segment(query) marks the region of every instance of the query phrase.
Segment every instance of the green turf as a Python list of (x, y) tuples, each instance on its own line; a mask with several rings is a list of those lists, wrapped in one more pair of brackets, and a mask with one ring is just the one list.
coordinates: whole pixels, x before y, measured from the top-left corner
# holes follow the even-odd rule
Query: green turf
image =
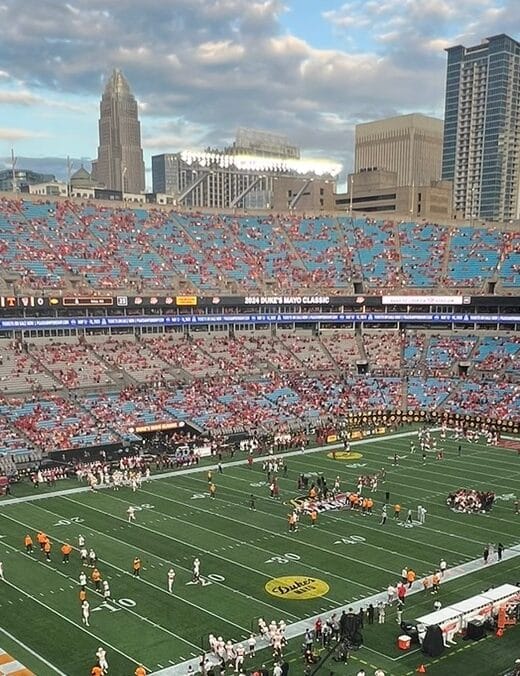
[[(498, 501), (490, 515), (453, 514), (445, 505), (446, 493), (462, 486), (494, 490), (501, 495), (520, 494), (519, 459), (511, 451), (464, 443), (462, 458), (457, 455), (455, 443), (447, 441), (444, 461), (430, 460), (423, 466), (420, 454), (408, 455), (409, 439), (381, 438), (354, 448), (364, 457), (351, 463), (329, 459), (324, 451), (288, 457), (289, 477), (280, 479), (282, 493), (280, 502), (270, 499), (260, 465), (225, 467), (223, 475), (216, 475), (217, 499), (208, 498), (206, 471), (153, 480), (135, 494), (129, 490), (89, 492), (17, 504), (3, 503), (0, 508), (0, 549), (9, 585), (2, 585), (0, 612), (4, 629), (69, 676), (88, 674), (99, 644), (106, 647), (112, 674), (132, 674), (138, 661), (152, 670), (196, 656), (211, 632), (237, 641), (248, 633), (258, 617), (294, 622), (368, 596), (398, 579), (402, 566), (413, 566), (419, 575), (432, 572), (443, 555), (450, 566), (480, 557), (486, 543), (500, 541), (506, 546), (520, 543), (520, 518), (513, 515), (513, 500)], [(296, 480), (300, 472), (324, 472), (330, 487), (338, 474), (345, 490), (354, 489), (358, 473), (372, 473), (385, 465), (388, 479), (376, 495), (376, 514), (369, 518), (346, 512), (323, 513), (314, 529), (305, 520), (296, 534), (287, 532), (287, 500), (298, 495)], [(463, 642), (435, 664), (429, 664), (428, 674), (490, 676), (501, 673), (512, 663), (519, 630), (515, 627), (501, 640), (492, 637), (476, 644)], [(110, 579), (115, 611), (101, 607), (93, 612), (89, 630), (81, 625), (77, 581), (81, 567), (75, 552), (68, 566), (60, 562), (59, 545), (68, 538), (74, 546), (81, 531), (99, 554), (101, 575)], [(420, 653), (402, 654), (396, 648), (397, 625), (391, 610), (385, 625), (365, 628), (365, 648), (356, 653), (348, 666), (332, 664), (334, 673), (356, 674), (363, 660), (397, 676), (412, 673), (422, 660)], [(514, 559), (442, 585), (441, 600), (445, 604), (471, 596), (494, 584), (520, 580), (520, 559)], [(286, 575), (311, 576), (326, 581), (330, 588), (325, 597), (290, 602), (267, 594), (263, 588), (270, 579)], [(385, 527), (379, 527), (379, 511), (386, 491), (406, 508), (423, 504), (428, 510), (426, 525), (406, 529), (390, 520)], [(45, 563), (39, 551), (28, 557), (23, 550), (23, 536), (44, 529), (55, 544), (51, 563)], [(431, 596), (420, 593), (408, 598), (404, 617), (412, 619), (432, 610)], [(56, 673), (19, 648), (20, 660), (38, 674)], [(190, 585), (193, 557), (201, 558), (203, 575), (212, 584)], [(144, 560), (141, 581), (130, 576), (132, 558), (137, 554)], [(166, 591), (166, 571), (172, 564), (178, 574), (173, 596)], [(129, 504), (144, 505), (133, 525), (126, 524), (125, 512)], [(291, 644), (294, 673), (301, 673), (297, 638)], [(405, 456), (397, 469), (390, 465), (394, 450)], [(257, 512), (249, 511), (248, 500), (252, 491), (257, 496)], [(101, 606), (101, 598), (89, 591), (91, 607)], [(7, 645), (0, 634), (0, 647), (17, 652), (15, 646)]]

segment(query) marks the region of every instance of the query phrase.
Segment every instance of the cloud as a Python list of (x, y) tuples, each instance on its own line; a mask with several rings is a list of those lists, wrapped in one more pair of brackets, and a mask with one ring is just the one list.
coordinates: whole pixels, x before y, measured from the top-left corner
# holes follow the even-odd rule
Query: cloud
[(4, 90), (0, 89), (0, 104), (7, 105), (27, 107), (42, 107), (62, 109), (70, 112), (77, 113), (86, 112), (89, 106), (73, 104), (65, 100), (58, 100), (37, 95), (26, 89), (8, 89)]
[(155, 153), (168, 152), (175, 152), (187, 149), (194, 149), (204, 146), (211, 145), (211, 129), (203, 125), (194, 124), (182, 118), (152, 125), (150, 129), (144, 134), (142, 140), (143, 148), (151, 150)]
[(12, 91), (8, 90), (4, 91), (0, 90), (0, 104), (9, 105), (34, 106), (40, 104), (42, 100), (41, 97), (36, 96), (28, 91)]
[[(120, 0), (111, 4), (103, 0), (55, 0), (57, 11), (49, 14), (47, 5), (38, 0), (25, 0), (22, 9), (17, 2), (3, 3), (0, 61), (5, 72), (19, 84), (11, 102), (18, 96), (18, 105), (74, 106), (74, 96), (87, 96), (96, 106), (106, 76), (112, 67), (122, 67), (140, 104), (144, 145), (153, 152), (227, 143), (237, 126), (259, 127), (281, 132), (310, 152), (319, 151), (349, 162), (355, 123), (414, 110), (438, 114), (443, 108), (446, 59), (445, 47), (457, 43), (476, 44), (484, 37), (520, 27), (520, 3), (516, 0), (348, 0), (337, 9), (326, 9), (317, 18), (335, 35), (334, 48), (316, 48), (311, 26), (306, 34), (290, 31), (286, 4), (301, 12), (298, 0), (146, 0)], [(98, 139), (91, 138), (93, 153)]]
[(223, 40), (219, 41), (210, 41), (200, 44), (197, 48), (197, 57), (200, 62), (213, 65), (219, 65), (236, 62), (244, 55), (245, 49), (242, 45), (234, 44), (229, 40)]
[(33, 139), (39, 139), (48, 137), (48, 135), (42, 132), (36, 132), (32, 130), (21, 129), (15, 128), (0, 128), (0, 141), (7, 141), (11, 142), (16, 141), (23, 141)]

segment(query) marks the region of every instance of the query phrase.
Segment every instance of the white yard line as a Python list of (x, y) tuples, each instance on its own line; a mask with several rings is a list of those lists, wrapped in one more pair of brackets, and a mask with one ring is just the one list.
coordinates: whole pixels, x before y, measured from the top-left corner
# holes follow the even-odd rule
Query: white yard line
[[(206, 613), (217, 619), (222, 620), (223, 618), (207, 609), (200, 606), (182, 597), (175, 594), (171, 594), (165, 589), (147, 580), (143, 577), (140, 581), (145, 584), (158, 590), (171, 597), (175, 598), (188, 605), (195, 608), (201, 612)], [(132, 551), (135, 552), (135, 547), (128, 543), (106, 533), (97, 530), (89, 526), (89, 530), (114, 541), (124, 546), (132, 548)], [(129, 571), (119, 567), (105, 559), (102, 560), (105, 564), (125, 575), (130, 575)], [(1, 516), (30, 529), (34, 529), (34, 526), (18, 520), (4, 514)], [(234, 626), (239, 630), (248, 632), (251, 630), (224, 619), (227, 624)], [(62, 517), (64, 516), (54, 512), (38, 505), (39, 508), (55, 516)], [(149, 556), (166, 561), (157, 555), (148, 553), (144, 550)], [(189, 572), (189, 570), (178, 565), (176, 567)], [(53, 538), (60, 541), (62, 541), (61, 538)], [(170, 562), (166, 562), (170, 565)]]
[[(7, 580), (3, 583), (12, 588), (32, 601), (40, 605), (53, 614), (58, 616), (59, 618), (95, 639), (100, 645), (104, 645), (121, 655), (134, 664), (139, 665), (143, 663), (135, 659), (119, 649), (107, 642), (105, 638), (100, 637), (92, 632), (81, 624), (75, 622), (58, 611), (44, 603), (44, 602)], [(144, 665), (145, 666), (149, 671), (149, 668)]]
[[(70, 495), (87, 492), (91, 490), (89, 486), (83, 486), (76, 488), (70, 488), (47, 493), (28, 496), (8, 498), (0, 501), (0, 509), (3, 505), (16, 504), (26, 502), (31, 502), (56, 497)], [(218, 463), (211, 465), (197, 465), (190, 468), (155, 474), (150, 475), (150, 480), (154, 480), (186, 475), (209, 470), (213, 471), (218, 470)], [(417, 435), (417, 430), (410, 431), (375, 437), (360, 440), (352, 442), (351, 446), (365, 445), (386, 439), (404, 438), (410, 436)], [(301, 450), (290, 451), (277, 454), (286, 457), (305, 455), (327, 450), (339, 449), (343, 448), (343, 444), (331, 444), (317, 447), (311, 447), (302, 452)], [(238, 466), (247, 464), (247, 457), (237, 460), (224, 463), (224, 468)], [(253, 459), (253, 463), (263, 463), (269, 456), (265, 454)]]
[(26, 651), (48, 667), (53, 671), (60, 676), (68, 676), (66, 674), (28, 646), (20, 640), (11, 634), (6, 630), (0, 626), (0, 632), (2, 633)]
[[(155, 530), (137, 522), (133, 522), (132, 528), (137, 529), (141, 529), (150, 533), (194, 549), (195, 551), (193, 557), (197, 556), (197, 552), (201, 552), (222, 560), (229, 564), (234, 565), (245, 570), (249, 573), (259, 574), (263, 577), (270, 577), (262, 573), (251, 567), (218, 554), (202, 547), (191, 544), (173, 536)], [(85, 508), (90, 509), (102, 514), (119, 520), (127, 523), (126, 519), (108, 513), (85, 503), (80, 503), (70, 498), (66, 497), (63, 499)], [(212, 583), (220, 586), (229, 591), (244, 597), (250, 601), (253, 597), (223, 583), (216, 581)], [(279, 612), (279, 608), (261, 600), (256, 600), (256, 602)], [(191, 573), (191, 571), (177, 564), (177, 567)], [(156, 555), (152, 555), (162, 560), (167, 561)], [(291, 614), (293, 618), (297, 616)]]
[[(443, 584), (466, 576), (483, 568), (482, 559), (478, 558), (447, 570), (443, 579)], [(371, 603), (375, 606), (382, 601), (386, 602), (388, 592), (384, 591), (363, 599), (349, 603), (334, 610), (337, 615), (351, 607), (357, 613), (362, 607), (365, 608)], [(189, 660), (153, 673), (151, 676), (186, 676), (190, 664), (196, 674), (200, 658), (193, 660)], [(287, 626), (285, 634), (288, 639), (304, 635), (306, 628), (313, 627), (319, 616), (325, 622), (324, 613), (310, 617)], [(503, 551), (503, 562), (520, 556), (520, 544)], [(407, 597), (424, 591), (420, 581), (416, 581), (408, 592)], [(391, 657), (372, 651), (392, 661), (398, 661), (399, 657)], [(486, 569), (498, 564), (498, 560), (487, 564)], [(264, 646), (258, 646), (258, 650), (269, 645), (266, 642)]]
[[(192, 643), (159, 624), (135, 611), (128, 607), (121, 605), (116, 602), (112, 601), (112, 604), (124, 611), (127, 612), (141, 621), (147, 623), (184, 643), (192, 648), (199, 649), (198, 645)], [(44, 565), (40, 559), (37, 559), (9, 544), (3, 541), (2, 546), (7, 546), (16, 553), (21, 555), (35, 563)], [(78, 585), (78, 583), (76, 579), (57, 569), (51, 567), (45, 566), (47, 570), (64, 578), (68, 581)], [(97, 609), (93, 608), (91, 612)]]

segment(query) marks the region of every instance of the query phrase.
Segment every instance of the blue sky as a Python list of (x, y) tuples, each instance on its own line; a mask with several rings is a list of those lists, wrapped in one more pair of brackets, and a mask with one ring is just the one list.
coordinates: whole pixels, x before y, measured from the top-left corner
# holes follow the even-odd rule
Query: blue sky
[(141, 106), (142, 135), (147, 168), (153, 153), (228, 144), (239, 125), (279, 131), (301, 146), (306, 156), (326, 156), (343, 162), (346, 172), (351, 168), (354, 124), (390, 115), (416, 111), (443, 117), (445, 47), (455, 44), (476, 44), (484, 37), (504, 32), (520, 39), (520, 0), (271, 0), (136, 0), (0, 0), (0, 158), (9, 156), (12, 145), (17, 155), (32, 158), (59, 157), (94, 158), (97, 151), (98, 103), (105, 79), (114, 67), (122, 68)]

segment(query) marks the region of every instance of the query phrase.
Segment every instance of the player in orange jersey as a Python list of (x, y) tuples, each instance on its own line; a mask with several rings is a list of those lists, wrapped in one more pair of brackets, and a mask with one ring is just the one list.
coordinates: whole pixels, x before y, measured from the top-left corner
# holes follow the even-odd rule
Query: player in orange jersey
[(50, 541), (47, 539), (45, 543), (44, 542), (43, 550), (45, 554), (46, 561), (50, 562), (51, 560), (50, 556), (51, 552), (52, 545)]
[(24, 539), (24, 545), (26, 549), (26, 553), (31, 554), (33, 553), (33, 541), (30, 535), (31, 534), (26, 534), (25, 538)]
[(132, 566), (133, 576), (137, 578), (141, 577), (140, 576), (141, 565), (141, 561), (139, 557), (136, 556), (133, 561)]
[(96, 568), (94, 568), (93, 572), (92, 570), (91, 578), (95, 586), (95, 590), (98, 592), (102, 591), (101, 590), (101, 576), (100, 571)]
[(69, 558), (72, 551), (72, 546), (68, 543), (64, 543), (61, 548), (61, 552), (63, 557), (62, 562), (68, 564), (69, 562)]

